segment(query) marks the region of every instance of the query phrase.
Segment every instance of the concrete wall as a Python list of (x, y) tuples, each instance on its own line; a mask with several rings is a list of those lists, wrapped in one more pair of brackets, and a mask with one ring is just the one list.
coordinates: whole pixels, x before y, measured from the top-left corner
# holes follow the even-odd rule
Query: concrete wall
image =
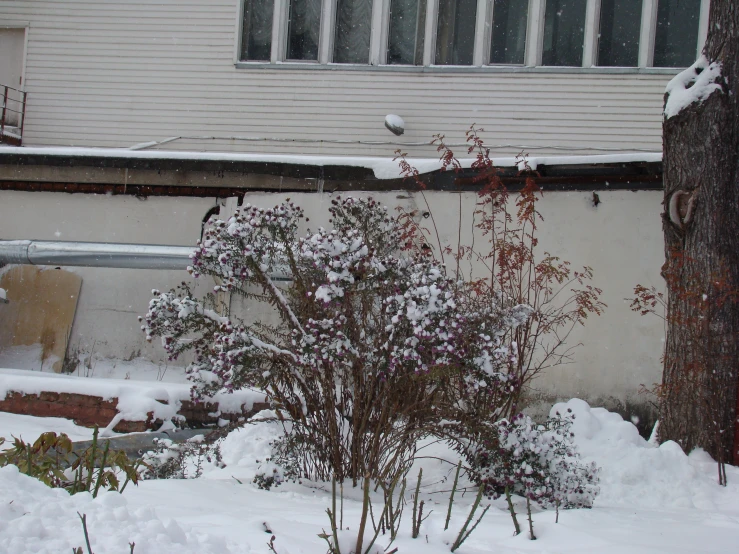
[[(677, 70), (589, 68), (426, 68), (422, 71), (363, 66), (347, 69), (337, 64), (318, 69), (287, 67), (235, 67), (240, 0), (33, 0), (5, 0), (0, 3), (0, 24), (29, 26), (24, 82), (29, 98), (24, 145), (124, 147), (174, 136), (200, 136), (221, 138), (181, 140), (167, 144), (166, 149), (390, 156), (399, 145), (413, 156), (435, 156), (435, 148), (427, 144), (435, 133), (444, 133), (450, 143), (464, 142), (464, 133), (472, 123), (486, 129), (485, 138), (496, 154), (515, 154), (524, 149), (532, 154), (597, 153), (599, 149), (660, 151), (664, 87)], [(384, 117), (393, 112), (405, 118), (406, 134), (396, 140), (383, 126)], [(266, 140), (229, 140), (232, 135)]]
[[(553, 400), (576, 396), (649, 420), (651, 416), (647, 398), (637, 393), (641, 384), (649, 386), (660, 381), (663, 328), (658, 318), (641, 317), (628, 308), (634, 284), (659, 285), (663, 253), (661, 223), (662, 192), (599, 191), (600, 205), (594, 207), (591, 192), (547, 192), (538, 205), (545, 219), (540, 228), (540, 251), (547, 251), (573, 263), (573, 267), (591, 265), (595, 274), (594, 285), (604, 290), (602, 300), (609, 306), (602, 317), (591, 316), (586, 326), (575, 330), (567, 344), (582, 344), (575, 352), (573, 363), (550, 371), (535, 382), (534, 399), (542, 405)], [(54, 193), (0, 192), (0, 238), (160, 243), (183, 245), (194, 244), (200, 235), (200, 219), (217, 202), (211, 198), (150, 198), (142, 201), (132, 197)], [(168, 289), (187, 277), (185, 272), (96, 269), (72, 269), (84, 278), (70, 345), (92, 348), (102, 355), (124, 358), (140, 353), (156, 361), (164, 357), (161, 348), (144, 342), (136, 316), (145, 313), (152, 288)], [(443, 242), (455, 244), (459, 228), (459, 206), (462, 201), (462, 242), (469, 242), (472, 222), (469, 216), (476, 200), (475, 193), (426, 192)], [(305, 208), (313, 228), (326, 223), (331, 194), (293, 193), (290, 198)], [(421, 196), (406, 191), (372, 195), (387, 205), (426, 209)], [(270, 207), (286, 196), (274, 193), (246, 193), (245, 202)], [(249, 318), (271, 317), (269, 312), (250, 306)]]
[[(5, 239), (30, 239), (184, 245), (193, 245), (200, 237), (201, 219), (216, 202), (213, 198), (153, 197), (142, 199), (130, 196), (123, 196), (1, 191), (0, 196), (0, 238)], [(186, 272), (168, 271), (88, 268), (66, 268), (82, 277), (82, 286), (69, 345), (87, 352), (92, 350), (99, 355), (127, 359), (140, 354), (158, 361), (165, 357), (162, 350), (145, 342), (136, 316), (145, 314), (152, 288), (167, 290), (188, 277)]]
[[(575, 348), (572, 363), (552, 369), (534, 381), (531, 410), (541, 412), (551, 407), (552, 401), (577, 397), (618, 410), (625, 416), (635, 416), (649, 427), (656, 416), (647, 396), (638, 392), (641, 384), (650, 387), (661, 380), (661, 356), (663, 348), (664, 331), (661, 320), (655, 317), (642, 317), (628, 307), (636, 284), (660, 287), (662, 282), (659, 272), (664, 260), (660, 212), (663, 195), (661, 191), (599, 191), (600, 204), (594, 207), (592, 192), (547, 192), (537, 206), (545, 218), (539, 229), (539, 253), (548, 252), (571, 262), (574, 270), (586, 265), (594, 269), (593, 285), (603, 290), (602, 301), (609, 305), (602, 316), (591, 316), (584, 327), (575, 328), (567, 343)], [(444, 244), (456, 245), (459, 228), (460, 199), (462, 218), (462, 242), (470, 245), (472, 224), (470, 215), (477, 199), (476, 193), (426, 192), (426, 196)], [(305, 208), (312, 226), (327, 225), (327, 211), (331, 195), (254, 193), (246, 196), (245, 201), (259, 206), (274, 206), (281, 198), (288, 197)], [(392, 193), (367, 193), (390, 207), (428, 209), (421, 195), (403, 191)], [(477, 235), (475, 244), (479, 248), (485, 239)], [(249, 317), (264, 317), (265, 313), (251, 313)]]

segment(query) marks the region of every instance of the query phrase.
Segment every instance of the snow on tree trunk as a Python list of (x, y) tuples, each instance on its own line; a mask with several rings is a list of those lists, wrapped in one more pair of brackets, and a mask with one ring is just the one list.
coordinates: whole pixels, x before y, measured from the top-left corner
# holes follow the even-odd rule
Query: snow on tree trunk
[(669, 305), (660, 419), (660, 440), (676, 440), (687, 451), (697, 447), (703, 447), (720, 462), (738, 463), (737, 388), (739, 368), (739, 85), (739, 4), (734, 0), (712, 0), (709, 22), (709, 32), (703, 58), (669, 85), (665, 100), (669, 106), (671, 94), (682, 96), (680, 109), (666, 109), (663, 129), (664, 143), (664, 228), (666, 260), (663, 273), (667, 281)]

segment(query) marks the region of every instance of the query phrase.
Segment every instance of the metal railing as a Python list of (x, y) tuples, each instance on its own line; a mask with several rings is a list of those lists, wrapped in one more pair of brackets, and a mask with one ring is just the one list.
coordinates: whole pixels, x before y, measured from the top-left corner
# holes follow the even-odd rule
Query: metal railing
[(8, 86), (0, 84), (0, 143), (5, 143), (19, 146), (22, 145), (22, 138), (25, 119), (27, 100), (27, 92)]

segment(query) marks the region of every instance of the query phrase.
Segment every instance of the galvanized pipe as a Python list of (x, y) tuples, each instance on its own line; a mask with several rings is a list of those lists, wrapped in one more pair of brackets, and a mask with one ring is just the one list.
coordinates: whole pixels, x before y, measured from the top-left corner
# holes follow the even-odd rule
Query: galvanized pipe
[(16, 240), (14, 241), (0, 241), (0, 266), (7, 264), (21, 264), (63, 266), (168, 270), (185, 269), (191, 264), (190, 254), (194, 253), (194, 247), (159, 245), (79, 242), (46, 241)]
[[(190, 256), (196, 247), (138, 244), (77, 242), (21, 240), (0, 240), (0, 267), (7, 264), (65, 266), (137, 269), (172, 270), (185, 270), (191, 263)], [(269, 274), (273, 281), (292, 281), (289, 267), (278, 267)]]

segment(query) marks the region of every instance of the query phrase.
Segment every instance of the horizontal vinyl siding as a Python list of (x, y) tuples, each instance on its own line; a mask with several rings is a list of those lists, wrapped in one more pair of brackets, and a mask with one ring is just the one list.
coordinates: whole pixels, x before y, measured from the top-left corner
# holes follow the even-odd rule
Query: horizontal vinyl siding
[[(184, 139), (166, 144), (165, 149), (224, 150), (255, 152), (391, 155), (398, 146), (412, 155), (435, 156), (435, 146), (400, 146), (409, 142), (429, 142), (435, 133), (445, 134), (449, 143), (461, 143), (470, 124), (486, 129), (482, 136), (497, 154), (514, 153), (524, 146), (533, 153), (592, 153), (600, 149), (661, 150), (661, 106), (668, 75), (501, 73), (410, 73), (383, 71), (337, 71), (235, 68), (233, 63), (238, 0), (161, 0), (121, 2), (117, 0), (6, 0), (0, 3), (0, 24), (30, 21), (25, 83), (30, 97), (23, 144), (119, 147), (175, 136), (217, 137), (213, 139)], [(384, 115), (395, 112), (406, 120), (406, 134), (396, 138), (383, 127)], [(233, 137), (278, 138), (285, 142), (228, 140)], [(364, 145), (357, 141), (384, 141), (392, 144)], [(313, 143), (295, 142), (291, 139), (326, 141)], [(332, 140), (355, 142), (335, 144)]]

